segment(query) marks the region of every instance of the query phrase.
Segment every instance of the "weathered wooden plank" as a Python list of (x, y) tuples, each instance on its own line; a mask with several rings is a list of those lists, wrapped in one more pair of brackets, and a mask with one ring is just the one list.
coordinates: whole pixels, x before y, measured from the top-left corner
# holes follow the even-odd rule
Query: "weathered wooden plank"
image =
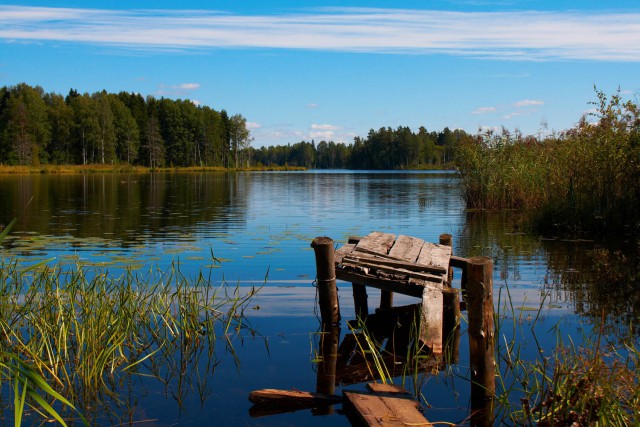
[(362, 238), (358, 243), (355, 249), (357, 251), (369, 253), (387, 255), (394, 244), (395, 239), (395, 235), (393, 234), (378, 232), (373, 232)]
[(396, 385), (391, 384), (377, 383), (367, 383), (367, 387), (373, 392), (382, 393), (407, 394), (407, 391), (403, 388)]
[(393, 259), (386, 257), (382, 257), (355, 252), (351, 252), (343, 257), (342, 260), (346, 262), (371, 262), (379, 265), (383, 265), (391, 267), (401, 268), (412, 271), (432, 273), (433, 274), (443, 274), (447, 273), (447, 269), (437, 266), (431, 266), (419, 265), (414, 263)]
[(450, 265), (453, 267), (457, 268), (466, 269), (467, 265), (468, 264), (470, 260), (466, 258), (451, 255), (450, 260)]
[(353, 262), (351, 258), (345, 258), (342, 264), (343, 268), (351, 267), (354, 268), (375, 269), (386, 273), (435, 282), (440, 283), (443, 281), (443, 275), (436, 275), (392, 267), (372, 262), (362, 261), (357, 261)]
[(355, 243), (348, 243), (343, 246), (337, 249), (334, 253), (334, 261), (336, 265), (340, 264), (341, 263), (343, 258), (349, 254), (355, 249), (356, 245)]
[(425, 242), (421, 239), (403, 235), (399, 235), (396, 240), (388, 255), (395, 258), (401, 259), (408, 262), (415, 263)]
[(345, 404), (353, 410), (355, 419), (361, 424), (359, 425), (368, 426), (429, 426), (433, 425), (418, 411), (419, 405), (417, 401), (403, 397), (382, 397), (378, 395), (347, 391), (342, 391), (346, 399)]
[(341, 280), (353, 283), (366, 283), (366, 286), (370, 286), (379, 289), (381, 289), (421, 298), (423, 290), (423, 286), (417, 286), (413, 284), (409, 284), (406, 280), (402, 281), (385, 279), (352, 271), (340, 269), (336, 269), (336, 277)]
[(305, 406), (311, 404), (331, 404), (340, 403), (344, 400), (342, 396), (329, 394), (306, 392), (305, 391), (293, 390), (264, 389), (253, 391), (249, 394), (249, 399), (253, 404), (268, 405), (281, 405), (290, 407), (297, 405)]
[(443, 342), (442, 330), (443, 328), (443, 294), (441, 289), (436, 289), (432, 286), (425, 286), (422, 297), (422, 308), (420, 334), (420, 340), (431, 349), (434, 354), (442, 354)]
[(442, 245), (425, 242), (418, 257), (417, 264), (430, 265), (445, 268), (448, 272), (451, 254), (451, 247)]

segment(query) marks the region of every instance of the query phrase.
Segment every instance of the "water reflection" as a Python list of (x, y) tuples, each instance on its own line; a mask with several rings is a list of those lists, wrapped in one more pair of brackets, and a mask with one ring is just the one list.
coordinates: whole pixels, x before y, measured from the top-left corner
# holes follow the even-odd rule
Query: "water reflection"
[[(234, 355), (226, 354), (225, 369), (215, 371), (216, 383), (184, 383), (185, 389), (195, 390), (195, 398), (185, 399), (183, 409), (191, 414), (180, 419), (180, 410), (152, 398), (176, 399), (176, 390), (155, 388), (142, 398), (138, 383), (131, 383), (132, 397), (140, 399), (133, 418), (205, 422), (213, 417), (222, 424), (291, 425), (347, 425), (339, 413), (327, 418), (295, 415), (257, 421), (248, 417), (248, 391), (266, 387), (315, 389), (317, 376), (309, 355), (317, 325), (312, 287), (315, 265), (309, 242), (316, 236), (328, 235), (338, 242), (376, 230), (409, 235), (436, 242), (441, 233), (453, 234), (454, 253), (466, 257), (486, 254), (494, 260), (495, 300), (508, 294), (517, 312), (509, 314), (520, 327), (540, 326), (545, 332), (556, 326), (572, 338), (588, 333), (605, 313), (605, 331), (621, 337), (632, 331), (640, 316), (637, 290), (610, 280), (612, 275), (596, 276), (591, 268), (595, 260), (588, 253), (599, 246), (592, 242), (569, 242), (546, 240), (523, 233), (515, 213), (466, 212), (455, 175), (430, 173), (312, 172), (240, 173), (37, 175), (0, 175), (0, 222), (6, 224), (19, 214), (20, 221), (6, 242), (3, 256), (13, 254), (26, 259), (57, 257), (57, 261), (73, 263), (80, 261), (109, 268), (163, 266), (177, 259), (186, 275), (204, 270), (216, 281), (262, 284), (267, 273), (270, 292), (258, 296), (248, 313), (264, 340), (246, 336), (235, 349), (241, 368), (232, 370)], [(433, 420), (461, 421), (467, 414), (467, 398), (450, 378), (431, 379), (424, 393), (432, 407)], [(530, 336), (517, 335), (523, 344), (523, 355), (535, 357), (537, 353)], [(200, 389), (211, 396), (204, 405), (198, 396)], [(347, 304), (350, 297), (341, 299), (342, 310), (353, 310)], [(342, 295), (350, 294), (350, 286), (341, 283)], [(463, 366), (454, 375), (464, 377), (468, 374)], [(460, 360), (465, 360), (465, 345), (460, 348)], [(543, 344), (548, 348), (555, 343), (552, 338)], [(211, 252), (222, 264), (213, 263)], [(292, 370), (300, 374), (291, 379)]]

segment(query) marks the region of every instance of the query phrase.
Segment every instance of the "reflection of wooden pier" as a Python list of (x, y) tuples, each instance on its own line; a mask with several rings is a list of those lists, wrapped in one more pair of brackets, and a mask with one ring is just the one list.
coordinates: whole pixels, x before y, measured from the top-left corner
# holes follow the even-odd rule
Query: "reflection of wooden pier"
[[(364, 425), (431, 425), (418, 410), (418, 402), (409, 402), (406, 395), (393, 394), (399, 391), (379, 384), (369, 385), (369, 392), (343, 391), (343, 397), (334, 395), (336, 386), (381, 379), (383, 373), (372, 370), (362, 343), (369, 337), (368, 345), (385, 345), (367, 350), (378, 353), (384, 366), (386, 354), (391, 358), (387, 366), (398, 366), (398, 361), (408, 360), (410, 347), (434, 356), (421, 364), (412, 364), (413, 370), (439, 369), (444, 363), (457, 363), (460, 336), (459, 323), (461, 305), (467, 310), (471, 381), (471, 426), (490, 426), (495, 388), (493, 299), (492, 294), (492, 262), (488, 257), (461, 258), (452, 255), (451, 235), (441, 235), (438, 245), (413, 237), (374, 232), (362, 238), (352, 238), (336, 251), (331, 238), (319, 237), (312, 242), (316, 257), (318, 295), (323, 329), (320, 342), (321, 361), (318, 366), (316, 393), (292, 398), (290, 392), (278, 390), (265, 390), (252, 393), (252, 401), (279, 405), (282, 412), (304, 401), (304, 407), (315, 407), (318, 414), (331, 412), (329, 405), (342, 402), (352, 410), (354, 423)], [(357, 327), (340, 342), (340, 310), (336, 283), (337, 279), (352, 283), (356, 320), (349, 322)], [(420, 298), (421, 304), (399, 307), (392, 306), (394, 292)], [(374, 313), (370, 313), (367, 287), (380, 289), (380, 303)], [(453, 287), (453, 268), (461, 269), (460, 289)], [(391, 377), (399, 375), (391, 369), (385, 374)]]

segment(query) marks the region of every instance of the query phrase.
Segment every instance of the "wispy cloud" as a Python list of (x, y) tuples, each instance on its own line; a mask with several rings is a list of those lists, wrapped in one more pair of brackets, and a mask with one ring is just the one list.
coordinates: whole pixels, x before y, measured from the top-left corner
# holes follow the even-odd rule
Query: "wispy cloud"
[[(172, 85), (160, 84), (160, 85), (158, 90), (154, 92), (154, 95), (161, 96), (182, 96), (186, 95), (191, 92), (200, 88), (200, 83), (183, 83), (181, 84)], [(199, 105), (199, 102), (193, 101), (197, 105)]]
[(640, 61), (640, 13), (540, 12), (463, 12), (424, 10), (343, 8), (322, 9), (275, 15), (239, 15), (214, 11), (154, 10), (105, 10), (12, 6), (0, 6), (0, 38), (8, 42), (41, 41), (74, 42), (115, 46), (132, 49), (173, 49), (184, 50), (210, 48), (268, 48), (390, 53), (437, 54), (518, 60), (575, 59), (601, 61)]
[(327, 124), (312, 124), (311, 127), (312, 130), (316, 130), (331, 131), (339, 130), (342, 128), (340, 127), (335, 125)]
[(173, 87), (179, 90), (183, 90), (188, 91), (195, 90), (201, 87), (199, 83), (184, 83), (175, 86)]
[(483, 114), (492, 113), (496, 111), (497, 110), (496, 107), (480, 107), (471, 112), (473, 113), (471, 114), (477, 114), (475, 115)]
[(534, 100), (526, 99), (524, 100), (518, 101), (513, 104), (516, 107), (541, 106), (544, 105), (544, 101), (538, 100)]

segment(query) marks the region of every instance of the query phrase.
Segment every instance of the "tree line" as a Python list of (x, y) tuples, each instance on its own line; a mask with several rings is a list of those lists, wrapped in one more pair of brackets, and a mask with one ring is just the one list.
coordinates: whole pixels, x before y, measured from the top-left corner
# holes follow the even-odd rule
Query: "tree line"
[(440, 132), (428, 131), (422, 126), (415, 133), (408, 127), (372, 129), (365, 138), (357, 136), (351, 144), (328, 141), (303, 141), (293, 144), (256, 148), (251, 147), (252, 138), (247, 127), (246, 119), (240, 114), (229, 116), (225, 110), (217, 111), (207, 106), (199, 106), (188, 100), (174, 100), (124, 92), (116, 93), (98, 92), (90, 94), (71, 89), (66, 96), (46, 92), (40, 87), (22, 83), (15, 86), (0, 88), (0, 164), (19, 165), (60, 164), (127, 164), (153, 167), (176, 166), (220, 166), (230, 168), (257, 166), (294, 166), (323, 169), (408, 169), (448, 164), (453, 160), (456, 145), (471, 137), (463, 131), (446, 128)]
[(402, 169), (413, 169), (448, 164), (453, 161), (456, 145), (471, 138), (472, 136), (461, 130), (451, 130), (447, 128), (440, 132), (428, 131), (422, 126), (416, 133), (408, 127), (399, 127), (395, 129), (387, 127), (376, 130), (370, 130), (366, 138), (355, 137), (353, 144), (337, 143), (330, 141), (310, 142), (302, 141), (292, 145), (263, 147), (252, 152), (251, 157), (255, 163), (264, 165), (293, 166), (322, 169), (370, 169), (379, 170)]
[(103, 91), (90, 94), (71, 89), (66, 96), (54, 93), (47, 93), (39, 86), (35, 87), (22, 83), (15, 86), (0, 88), (0, 163), (18, 165), (61, 164), (117, 164), (122, 163), (154, 167), (198, 165), (236, 167), (248, 161), (246, 157), (251, 140), (245, 118), (240, 114), (229, 116), (225, 110), (218, 111), (206, 106), (198, 106), (187, 100), (156, 99), (150, 96), (144, 98), (140, 94), (123, 92), (116, 94)]

